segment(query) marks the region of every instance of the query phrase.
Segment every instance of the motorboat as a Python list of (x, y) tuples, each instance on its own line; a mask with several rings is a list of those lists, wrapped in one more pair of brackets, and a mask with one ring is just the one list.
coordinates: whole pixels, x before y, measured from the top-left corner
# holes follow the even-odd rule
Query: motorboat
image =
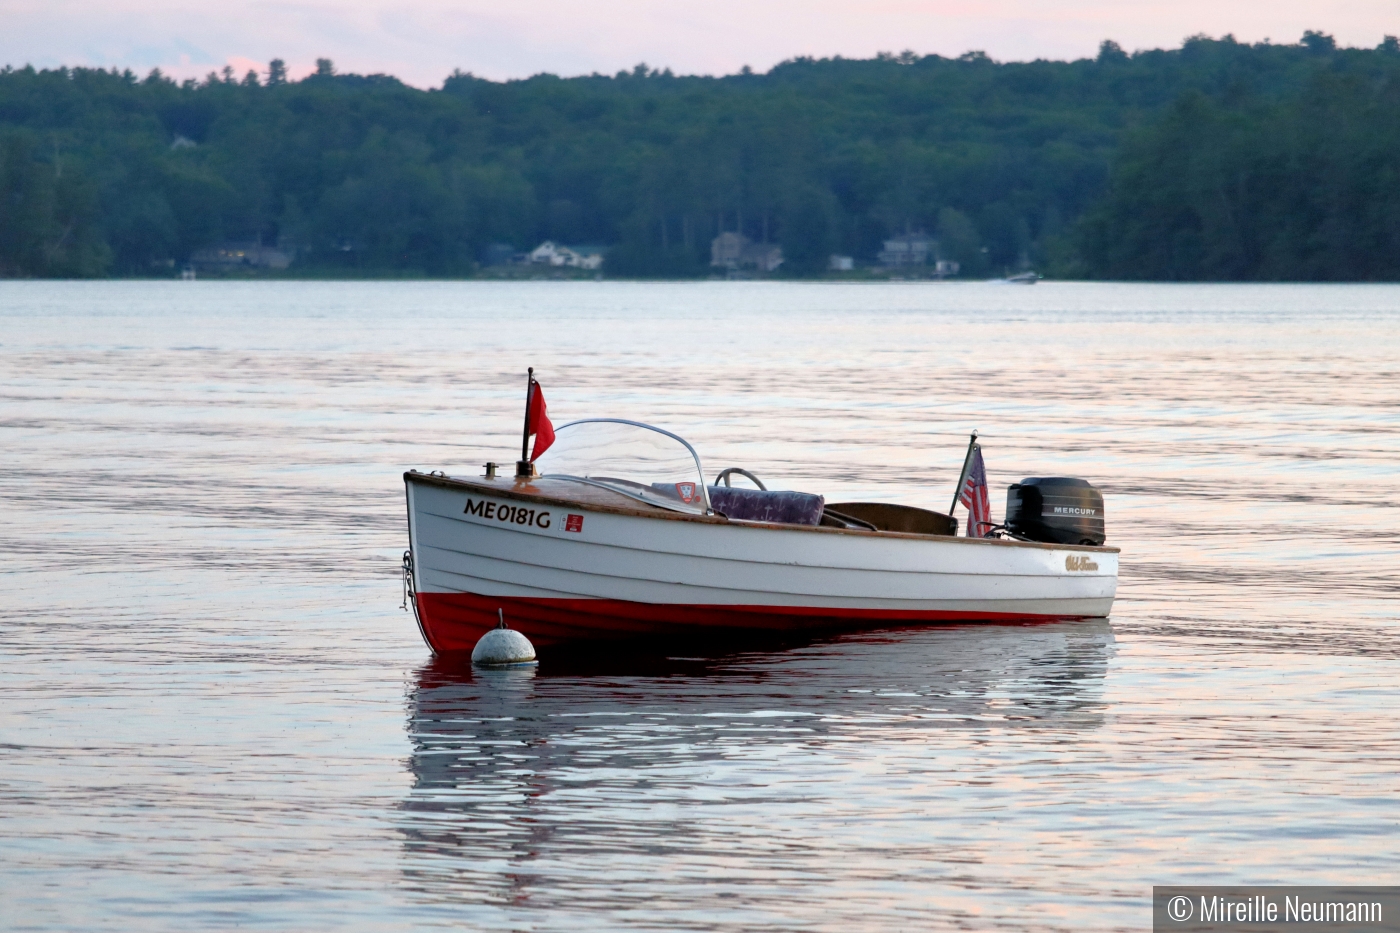
[(740, 467), (725, 468), (709, 482), (700, 455), (681, 435), (640, 422), (608, 418), (577, 421), (558, 428), (548, 449), (504, 476), (492, 462), (478, 475), (464, 477), (413, 470), (405, 473), (409, 542), (404, 561), (406, 594), (427, 644), (436, 652), (470, 651), (481, 636), (504, 622), (539, 646), (649, 636), (706, 636), (727, 631), (806, 631), (962, 622), (1036, 622), (1108, 617), (1116, 592), (1119, 549), (1103, 545), (1103, 498), (1084, 480), (1029, 478), (1009, 489), (1007, 524), (962, 535), (950, 514), (887, 502), (829, 502), (819, 493), (767, 489), (762, 478)]

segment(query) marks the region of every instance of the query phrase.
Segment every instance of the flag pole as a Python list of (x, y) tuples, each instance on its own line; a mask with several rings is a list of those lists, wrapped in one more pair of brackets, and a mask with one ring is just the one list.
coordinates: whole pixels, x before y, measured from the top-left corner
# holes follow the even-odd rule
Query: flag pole
[(950, 518), (959, 503), (962, 488), (970, 468), (971, 458), (979, 435), (975, 429), (971, 434), (964, 462), (955, 490), (949, 513)]
[(533, 367), (529, 367), (527, 371), (527, 387), (521, 457), (516, 466), (516, 478), (527, 478), (533, 476), (533, 469), (528, 456), (528, 447), (530, 432), (530, 410), (534, 386), (533, 373)]

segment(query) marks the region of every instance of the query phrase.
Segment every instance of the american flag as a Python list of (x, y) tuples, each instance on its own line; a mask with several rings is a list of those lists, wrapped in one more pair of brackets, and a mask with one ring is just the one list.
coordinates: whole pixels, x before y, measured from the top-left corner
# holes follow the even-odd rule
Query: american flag
[(966, 537), (983, 537), (991, 526), (990, 505), (985, 470), (980, 445), (974, 445), (971, 459), (967, 473), (959, 492), (959, 500), (968, 510)]

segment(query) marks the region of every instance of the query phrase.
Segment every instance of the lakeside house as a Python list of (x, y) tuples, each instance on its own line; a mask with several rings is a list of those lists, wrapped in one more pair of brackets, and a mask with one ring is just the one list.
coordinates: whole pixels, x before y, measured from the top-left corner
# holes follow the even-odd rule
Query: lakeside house
[(259, 241), (237, 242), (232, 241), (194, 251), (190, 258), (190, 267), (201, 272), (223, 273), (254, 269), (273, 270), (286, 270), (294, 260), (296, 251), (294, 246), (264, 246)]
[(567, 267), (594, 270), (602, 268), (606, 248), (599, 246), (578, 246), (572, 247), (559, 245), (547, 240), (542, 243), (529, 253), (527, 262), (537, 264), (544, 264), (556, 267)]
[(889, 268), (899, 268), (911, 266), (924, 266), (928, 264), (929, 259), (935, 255), (937, 247), (936, 241), (922, 231), (898, 235), (884, 241), (884, 248), (877, 256), (880, 263)]
[(939, 258), (939, 243), (924, 232), (910, 232), (893, 237), (884, 241), (884, 248), (878, 255), (879, 262), (888, 269), (909, 269), (913, 267), (925, 267), (932, 264), (934, 277), (941, 278), (957, 276), (961, 265), (956, 261)]
[(711, 249), (712, 257), (711, 266), (733, 271), (749, 268), (768, 273), (775, 272), (784, 260), (781, 248), (778, 244), (755, 243), (738, 232), (723, 232), (712, 240)]

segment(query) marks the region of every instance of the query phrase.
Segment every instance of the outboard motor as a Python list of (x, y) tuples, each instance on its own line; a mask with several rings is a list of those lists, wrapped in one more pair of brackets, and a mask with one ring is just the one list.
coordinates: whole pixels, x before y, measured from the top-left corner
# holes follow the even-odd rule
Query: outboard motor
[(1101, 546), (1106, 539), (1104, 501), (1101, 493), (1084, 479), (1060, 477), (1031, 477), (1008, 487), (1005, 528), (1014, 535), (1043, 543)]

